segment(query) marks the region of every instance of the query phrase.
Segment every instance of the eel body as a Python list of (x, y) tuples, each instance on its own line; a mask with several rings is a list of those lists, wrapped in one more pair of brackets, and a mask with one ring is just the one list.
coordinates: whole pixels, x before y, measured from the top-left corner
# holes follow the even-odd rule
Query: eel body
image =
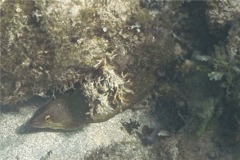
[(144, 73), (134, 74), (135, 76), (131, 80), (135, 84), (130, 89), (135, 93), (127, 95), (127, 99), (129, 100), (129, 104), (121, 106), (112, 111), (107, 114), (96, 114), (90, 117), (85, 114), (89, 111), (89, 107), (86, 98), (78, 90), (72, 94), (65, 94), (56, 98), (38, 109), (29, 121), (28, 125), (34, 128), (43, 128), (54, 129), (67, 130), (67, 131), (76, 129), (81, 128), (85, 124), (92, 123), (96, 123), (106, 121), (114, 116), (119, 113), (129, 108), (138, 102), (146, 93), (148, 91), (154, 86), (155, 82), (155, 76), (148, 73), (148, 76), (145, 76), (147, 73), (143, 72)]

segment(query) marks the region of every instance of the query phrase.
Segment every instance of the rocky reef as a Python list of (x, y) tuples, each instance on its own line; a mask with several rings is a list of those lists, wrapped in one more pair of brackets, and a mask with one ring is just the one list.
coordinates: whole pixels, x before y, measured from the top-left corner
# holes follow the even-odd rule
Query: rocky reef
[[(6, 107), (23, 102), (34, 96), (47, 97), (64, 95), (71, 90), (80, 91), (87, 103), (86, 115), (94, 122), (102, 122), (137, 103), (147, 92), (151, 92), (155, 103), (155, 109), (160, 121), (164, 122), (165, 127), (171, 132), (178, 133), (190, 133), (198, 137), (202, 135), (209, 127), (216, 128), (222, 132), (227, 143), (235, 144), (239, 149), (240, 132), (240, 3), (228, 0), (222, 1), (193, 1), (189, 0), (175, 1), (149, 0), (98, 0), (94, 1), (80, 0), (54, 0), (50, 1), (42, 0), (5, 0), (0, 2), (1, 26), (0, 38), (1, 42), (1, 103)], [(239, 157), (239, 152), (235, 155)]]
[(166, 64), (174, 59), (174, 52), (175, 40), (172, 34), (172, 30), (177, 20), (181, 19), (182, 15), (177, 15), (175, 11), (180, 7), (182, 2), (161, 3), (157, 3), (157, 9), (142, 5), (142, 2), (135, 0), (130, 2), (125, 0), (117, 1), (87, 1), (83, 0), (75, 1), (48, 1), (40, 0), (20, 1), (8, 0), (1, 3), (1, 40), (2, 44), (1, 51), (1, 102), (6, 105), (10, 105), (25, 101), (29, 98), (36, 96), (46, 97), (58, 92), (62, 93), (80, 86), (82, 91), (88, 100), (90, 105), (90, 115), (104, 114), (108, 114), (116, 109), (119, 111), (133, 104), (145, 94), (148, 90), (152, 88), (156, 80), (154, 74), (156, 68)]
[[(0, 3), (1, 11), (1, 104), (10, 105), (25, 101), (34, 96), (48, 97), (58, 93), (64, 93), (72, 89), (80, 89), (87, 101), (89, 106), (88, 115), (94, 122), (103, 121), (131, 106), (137, 102), (149, 91), (153, 91), (155, 99), (159, 103), (156, 107), (160, 115), (164, 109), (167, 115), (173, 117), (171, 121), (165, 122), (173, 131), (186, 130), (200, 136), (213, 119), (227, 119), (231, 117), (236, 117), (231, 121), (234, 125), (233, 130), (239, 134), (240, 108), (239, 80), (240, 68), (240, 35), (239, 24), (240, 7), (237, 2), (227, 1), (214, 1), (202, 2), (184, 1), (134, 0), (130, 1), (124, 0), (113, 1), (109, 0), (90, 1), (82, 0), (49, 1), (41, 0), (5, 0)], [(226, 106), (232, 104), (230, 108), (236, 112), (230, 112)], [(178, 121), (177, 126), (172, 125)], [(223, 113), (228, 110), (228, 115)], [(160, 119), (164, 119), (163, 115)]]

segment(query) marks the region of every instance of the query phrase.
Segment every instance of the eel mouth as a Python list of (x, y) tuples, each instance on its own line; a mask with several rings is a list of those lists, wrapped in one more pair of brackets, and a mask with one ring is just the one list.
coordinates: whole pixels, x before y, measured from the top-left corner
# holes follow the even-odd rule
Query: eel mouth
[(69, 128), (64, 125), (60, 123), (54, 123), (52, 122), (44, 123), (44, 126), (42, 123), (38, 123), (38, 121), (35, 121), (33, 120), (29, 122), (28, 126), (32, 127), (33, 128), (39, 128), (44, 129), (42, 128), (55, 129), (60, 129), (67, 130), (65, 129)]

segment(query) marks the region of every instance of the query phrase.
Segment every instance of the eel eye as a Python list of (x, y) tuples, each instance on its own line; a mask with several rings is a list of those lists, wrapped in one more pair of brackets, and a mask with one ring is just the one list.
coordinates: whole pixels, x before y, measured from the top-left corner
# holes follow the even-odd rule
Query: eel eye
[(48, 116), (45, 116), (45, 121), (50, 121), (50, 115), (46, 115)]

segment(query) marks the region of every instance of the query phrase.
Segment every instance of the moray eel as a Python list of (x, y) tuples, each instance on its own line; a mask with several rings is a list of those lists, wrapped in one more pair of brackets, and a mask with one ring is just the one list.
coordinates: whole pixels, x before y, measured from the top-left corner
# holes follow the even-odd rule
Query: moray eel
[(87, 105), (85, 102), (85, 100), (84, 96), (77, 91), (69, 95), (70, 94), (66, 94), (59, 96), (58, 96), (54, 99), (50, 101), (45, 105), (39, 108), (28, 122), (28, 126), (35, 128), (43, 128), (65, 130), (72, 130), (80, 128), (84, 124), (86, 124), (87, 118), (85, 114), (86, 113)]
[[(135, 84), (131, 88), (135, 94), (130, 94), (128, 97), (129, 102), (128, 105), (123, 106), (121, 110), (120, 108), (114, 110), (110, 113), (105, 115), (101, 114), (97, 114), (92, 117), (85, 116), (88, 111), (89, 111), (89, 107), (84, 96), (80, 92), (80, 90), (78, 90), (69, 95), (70, 94), (66, 94), (59, 96), (45, 105), (39, 108), (28, 122), (28, 126), (35, 128), (43, 128), (63, 130), (69, 131), (81, 128), (86, 124), (92, 123), (96, 123), (106, 121), (121, 112), (129, 108), (139, 101), (145, 94), (149, 90), (154, 86), (155, 82), (155, 78), (154, 74), (149, 74), (149, 71), (147, 72), (136, 72), (131, 80)], [(148, 73), (148, 76), (144, 76), (147, 74)]]

